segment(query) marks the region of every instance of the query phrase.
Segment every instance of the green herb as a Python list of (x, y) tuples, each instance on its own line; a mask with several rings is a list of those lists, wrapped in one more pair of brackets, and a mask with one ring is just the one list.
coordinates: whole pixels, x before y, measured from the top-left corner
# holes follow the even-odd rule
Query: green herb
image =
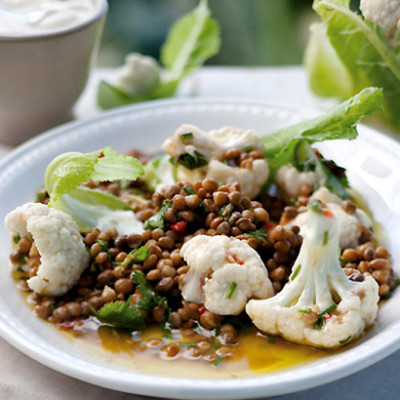
[(396, 286), (400, 286), (400, 278), (396, 278), (395, 280)]
[(326, 231), (324, 232), (323, 241), (323, 247), (327, 245), (328, 243), (329, 235), (328, 231)]
[(345, 266), (349, 263), (351, 262), (348, 260), (346, 260), (341, 257), (339, 257), (339, 260), (342, 265)]
[(96, 240), (96, 244), (97, 242), (101, 247), (103, 252), (104, 251), (108, 250), (108, 242), (103, 240)]
[(171, 326), (169, 322), (164, 321), (158, 324), (158, 325), (160, 329), (162, 332), (162, 336), (163, 338), (172, 339), (172, 331)]
[(253, 149), (253, 146), (249, 145), (250, 146), (246, 146), (244, 150), (246, 153), (250, 153)]
[(293, 206), (297, 206), (298, 204), (298, 199), (294, 198), (292, 198), (291, 197), (290, 202)]
[(118, 328), (133, 330), (138, 330), (143, 329), (145, 325), (145, 321), (144, 317), (140, 312), (137, 306), (130, 306), (133, 296), (132, 294), (126, 301), (125, 303), (120, 304), (119, 301), (116, 301), (109, 303), (102, 307), (98, 313), (92, 306), (89, 306), (93, 315), (100, 321), (108, 325)]
[(158, 228), (163, 229), (165, 225), (164, 220), (164, 215), (167, 209), (168, 209), (173, 206), (171, 200), (168, 200), (168, 199), (163, 201), (160, 211), (147, 220), (144, 225), (144, 229), (149, 229), (153, 230)]
[(194, 134), (191, 132), (187, 133), (185, 133), (180, 135), (180, 136), (183, 142), (184, 141), (190, 140), (194, 138)]
[(125, 268), (131, 263), (134, 262), (141, 263), (145, 261), (150, 255), (150, 249), (146, 246), (141, 246), (140, 248), (134, 249), (129, 253), (128, 254), (122, 263), (119, 265)]
[(323, 309), (318, 313), (318, 319), (315, 323), (314, 325), (314, 329), (321, 329), (324, 323), (324, 317), (327, 313), (331, 313), (332, 312), (337, 308), (337, 304), (333, 302), (330, 305)]
[(187, 185), (183, 187), (183, 189), (187, 194), (191, 195), (195, 195), (196, 193), (194, 189), (190, 186)]
[(29, 254), (24, 253), (20, 255), (18, 261), (18, 265), (22, 266), (26, 264), (26, 259), (28, 255)]
[(317, 200), (315, 200), (308, 204), (308, 208), (314, 211), (315, 212), (319, 213), (323, 213), (323, 211), (322, 204)]
[(311, 308), (307, 308), (303, 309), (299, 309), (298, 311), (301, 313), (303, 313), (308, 314), (312, 312)]
[(196, 344), (194, 343), (183, 342), (179, 342), (178, 345), (182, 347), (192, 347), (190, 348), (196, 347)]
[(104, 306), (97, 312), (91, 305), (90, 307), (92, 314), (100, 321), (106, 324), (117, 328), (121, 328), (131, 330), (142, 330), (145, 326), (145, 319), (141, 311), (149, 311), (156, 306), (164, 307), (167, 311), (168, 315), (170, 315), (170, 309), (166, 298), (160, 296), (146, 279), (142, 271), (133, 271), (132, 281), (137, 285), (136, 288), (139, 292), (141, 296), (140, 300), (136, 304), (131, 305), (133, 294), (128, 298), (125, 303), (120, 304), (119, 301), (112, 302)]
[(238, 316), (225, 316), (223, 322), (223, 324), (229, 324), (233, 325), (238, 333), (242, 333), (250, 330), (254, 326), (250, 318), (246, 315), (242, 315)]
[(220, 332), (220, 327), (215, 327), (213, 330), (214, 336), (217, 337), (219, 336)]
[(226, 300), (227, 299), (231, 299), (237, 287), (238, 286), (236, 282), (232, 282), (225, 295)]
[(222, 347), (221, 346), (220, 344), (219, 346), (219, 344), (212, 341), (207, 342), (215, 349), (217, 350)]
[(165, 71), (163, 78), (158, 81), (154, 86), (140, 96), (134, 96), (129, 94), (122, 90), (102, 80), (99, 86), (97, 99), (99, 106), (104, 109), (116, 107), (123, 105), (161, 98), (172, 97), (183, 78), (192, 73), (202, 65), (208, 59), (218, 53), (220, 46), (220, 36), (219, 27), (217, 23), (212, 17), (206, 0), (201, 0), (195, 9), (178, 20), (175, 23), (170, 29), (166, 40), (161, 49), (160, 59)]
[(217, 360), (212, 364), (216, 367), (221, 363), (221, 362), (224, 358), (223, 356), (219, 356)]
[(341, 344), (345, 344), (349, 342), (351, 340), (352, 336), (351, 335), (346, 338), (347, 339), (341, 340), (338, 342)]
[(227, 222), (231, 216), (234, 209), (232, 204), (230, 203), (222, 207), (219, 213), (219, 216), (224, 217), (224, 218)]
[(20, 242), (21, 238), (21, 236), (19, 235), (17, 235), (13, 237), (13, 241), (16, 245), (17, 244)]
[(148, 187), (153, 191), (157, 191), (160, 186), (169, 186), (174, 184), (177, 180), (177, 168), (173, 159), (166, 154), (165, 155), (155, 158), (151, 160), (144, 165), (144, 179)]
[(299, 264), (294, 271), (290, 277), (291, 282), (292, 281), (296, 278), (299, 273), (301, 269), (301, 264)]
[(267, 239), (267, 232), (263, 229), (265, 228), (260, 228), (260, 229), (250, 232), (245, 233), (247, 234), (247, 235), (256, 239), (260, 241), (265, 243), (267, 242), (266, 237)]
[(224, 159), (226, 160), (223, 160), (224, 164), (230, 167), (231, 167), (231, 165), (228, 159)]
[(268, 338), (268, 342), (272, 344), (275, 344), (276, 342), (276, 336), (274, 335), (269, 335)]
[(181, 155), (177, 158), (176, 163), (183, 166), (189, 170), (193, 170), (199, 168), (208, 164), (208, 160), (204, 157), (204, 155), (197, 151), (194, 151), (194, 155), (191, 155), (187, 153)]

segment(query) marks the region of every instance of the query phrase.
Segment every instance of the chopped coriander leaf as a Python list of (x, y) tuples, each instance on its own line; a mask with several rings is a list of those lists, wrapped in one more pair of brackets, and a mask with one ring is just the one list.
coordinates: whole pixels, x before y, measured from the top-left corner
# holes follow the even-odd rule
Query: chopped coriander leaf
[(183, 189), (187, 194), (194, 195), (196, 194), (195, 190), (190, 186), (187, 185), (183, 187)]
[(349, 263), (351, 262), (348, 260), (346, 260), (341, 257), (339, 257), (339, 260), (342, 265), (345, 266)]
[(140, 312), (136, 305), (135, 306), (131, 306), (133, 295), (131, 295), (125, 303), (120, 304), (118, 300), (107, 304), (98, 311), (96, 311), (93, 307), (89, 305), (91, 311), (94, 316), (100, 321), (106, 324), (119, 328), (133, 330), (138, 330), (143, 329), (145, 325), (145, 321), (144, 317)]
[(244, 150), (247, 154), (248, 153), (252, 151), (253, 150), (253, 146), (249, 145), (250, 146), (246, 146)]
[(180, 155), (176, 161), (179, 164), (190, 170), (193, 170), (199, 168), (203, 166), (208, 165), (208, 162), (204, 155), (196, 151), (194, 151), (194, 155), (191, 155), (187, 153)]
[(310, 203), (309, 203), (308, 207), (312, 210), (316, 212), (322, 213), (323, 211), (322, 206), (320, 202), (316, 200), (315, 200)]
[(396, 278), (395, 280), (396, 286), (400, 286), (400, 278)]
[(168, 161), (173, 165), (175, 166), (176, 165), (175, 160), (173, 157), (170, 157)]
[(224, 358), (223, 356), (219, 356), (217, 360), (212, 364), (217, 367), (221, 362)]
[(302, 309), (297, 310), (302, 313), (306, 313), (307, 314), (312, 312), (311, 308), (306, 308)]
[(290, 278), (291, 282), (292, 281), (296, 278), (299, 273), (301, 269), (301, 264), (299, 264), (294, 271), (291, 277)]
[(247, 235), (256, 239), (260, 241), (265, 243), (266, 242), (267, 234), (263, 227), (259, 229), (251, 232), (247, 232)]
[(13, 237), (13, 242), (16, 244), (18, 244), (21, 239), (21, 236), (19, 235), (17, 235)]
[(219, 216), (224, 217), (224, 218), (227, 222), (231, 216), (233, 211), (233, 205), (230, 203), (222, 207), (219, 213)]
[(128, 266), (131, 262), (136, 262), (141, 263), (145, 261), (150, 255), (150, 249), (146, 246), (141, 246), (140, 248), (134, 249), (129, 253), (128, 254), (124, 260), (120, 265), (124, 267)]
[(226, 300), (227, 299), (231, 299), (237, 287), (238, 286), (236, 282), (232, 282), (230, 286), (225, 295)]
[(97, 243), (102, 247), (102, 251), (107, 251), (108, 249), (108, 242), (103, 240), (96, 240), (96, 244)]
[(321, 245), (326, 246), (328, 243), (328, 239), (329, 235), (328, 231), (325, 231), (324, 234), (323, 240), (323, 244)]
[(178, 345), (182, 347), (196, 347), (196, 344), (195, 343), (183, 342), (179, 342)]
[(269, 335), (268, 338), (268, 342), (272, 344), (275, 344), (276, 342), (276, 336), (274, 335)]
[(348, 337), (344, 339), (339, 341), (340, 344), (345, 344), (349, 342), (351, 340), (352, 336), (351, 335), (349, 336)]
[(188, 132), (188, 133), (181, 134), (180, 137), (183, 140), (181, 141), (185, 141), (190, 140), (194, 138), (194, 136), (192, 132)]
[(153, 230), (158, 228), (163, 229), (164, 229), (164, 218), (163, 218), (166, 211), (166, 210), (172, 206), (172, 204), (171, 200), (164, 200), (161, 207), (160, 211), (147, 220), (144, 225), (144, 229), (149, 229)]
[(25, 253), (21, 254), (18, 260), (18, 265), (20, 265), (21, 266), (26, 264), (26, 259), (27, 255), (28, 254)]

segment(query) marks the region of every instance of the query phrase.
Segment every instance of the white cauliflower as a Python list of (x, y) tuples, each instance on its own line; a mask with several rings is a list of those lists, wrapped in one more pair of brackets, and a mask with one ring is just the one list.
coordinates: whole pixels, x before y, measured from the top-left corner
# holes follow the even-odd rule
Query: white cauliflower
[[(364, 211), (357, 208), (356, 212), (354, 214), (350, 214), (343, 210), (340, 205), (341, 201), (337, 196), (329, 192), (326, 188), (322, 187), (311, 196), (311, 200), (319, 200), (326, 204), (326, 206), (333, 214), (338, 221), (339, 227), (339, 246), (341, 249), (357, 247), (358, 243), (363, 231), (361, 226), (363, 225), (369, 229), (372, 227), (372, 221)], [(301, 234), (305, 236), (307, 227), (311, 212), (310, 210), (299, 214), (294, 220), (290, 221), (290, 226), (295, 225), (299, 226)]]
[(361, 0), (360, 9), (365, 18), (379, 25), (383, 33), (388, 39), (391, 44), (396, 44), (397, 40), (395, 39), (395, 35), (400, 26), (400, 0)]
[(250, 300), (246, 307), (246, 311), (256, 326), (261, 330), (270, 334), (278, 334), (290, 341), (326, 348), (333, 348), (347, 343), (361, 335), (366, 327), (374, 323), (378, 310), (378, 285), (372, 277), (368, 276), (361, 282), (350, 281), (343, 271), (338, 260), (339, 246), (339, 224), (337, 218), (324, 216), (324, 213), (310, 209), (309, 219), (306, 229), (304, 240), (299, 255), (294, 264), (293, 271), (288, 282), (280, 293), (272, 298), (264, 300)]
[(260, 192), (267, 180), (269, 175), (269, 171), (268, 162), (264, 159), (258, 159), (253, 161), (251, 169), (235, 167), (231, 167), (219, 161), (213, 160), (209, 164), (206, 176), (208, 178), (212, 178), (218, 182), (222, 182), (225, 184), (231, 184), (235, 182), (239, 183), (243, 194), (251, 198), (255, 198)]
[(242, 311), (250, 298), (256, 298), (263, 299), (271, 296), (275, 293), (268, 277), (268, 273), (258, 253), (246, 243), (237, 239), (224, 236), (214, 236), (198, 235), (185, 243), (179, 252), (190, 267), (182, 285), (182, 296), (186, 300), (204, 304), (209, 311), (222, 315), (237, 315)]
[(284, 196), (287, 200), (294, 199), (298, 197), (300, 193), (300, 189), (302, 185), (307, 184), (313, 188), (324, 183), (326, 176), (320, 168), (317, 168), (315, 172), (308, 171), (306, 172), (302, 172), (298, 171), (295, 167), (290, 164), (281, 167), (277, 170), (275, 178), (278, 187)]
[(223, 163), (223, 154), (230, 149), (237, 149), (240, 153), (249, 148), (253, 150), (263, 150), (263, 143), (261, 137), (253, 130), (242, 130), (231, 127), (224, 127), (207, 133), (192, 125), (183, 125), (163, 143), (162, 148), (165, 152), (176, 160), (179, 165), (177, 171), (177, 178), (181, 181), (193, 183), (197, 180), (201, 180), (205, 178), (213, 178), (222, 185), (237, 182), (241, 185), (242, 193), (246, 196), (253, 198), (257, 196), (268, 179), (269, 173), (268, 162), (264, 159), (258, 159), (253, 161), (251, 169), (235, 167)]
[(116, 86), (127, 93), (134, 97), (143, 97), (145, 96), (157, 87), (160, 81), (160, 77), (161, 69), (156, 60), (151, 57), (145, 56), (138, 53), (133, 53), (128, 55), (127, 55), (124, 66), (122, 66), (118, 72), (118, 78)]
[(35, 292), (43, 295), (56, 296), (62, 295), (75, 285), (88, 264), (90, 258), (76, 224), (71, 217), (63, 212), (38, 203), (27, 203), (12, 211), (5, 217), (5, 226), (13, 238), (17, 234), (34, 242), (41, 257), (41, 262), (36, 275), (27, 281), (29, 287)]

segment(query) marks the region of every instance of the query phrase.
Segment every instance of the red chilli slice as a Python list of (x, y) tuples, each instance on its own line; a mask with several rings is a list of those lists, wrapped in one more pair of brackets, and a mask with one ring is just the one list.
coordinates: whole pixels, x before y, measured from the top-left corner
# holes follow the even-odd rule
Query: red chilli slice
[(176, 223), (172, 225), (171, 224), (171, 229), (177, 232), (183, 232), (185, 231), (187, 226), (187, 222), (183, 221), (180, 221)]

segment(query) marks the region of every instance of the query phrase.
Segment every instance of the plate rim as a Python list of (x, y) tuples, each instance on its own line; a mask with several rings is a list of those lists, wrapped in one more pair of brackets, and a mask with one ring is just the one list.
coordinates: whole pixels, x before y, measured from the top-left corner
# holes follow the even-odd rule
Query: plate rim
[[(142, 374), (130, 370), (130, 375), (138, 377), (139, 381), (134, 382), (136, 386), (132, 388), (127, 388), (125, 380), (116, 381), (75, 367), (66, 365), (60, 360), (50, 354), (43, 354), (40, 348), (32, 347), (32, 343), (15, 336), (4, 324), (0, 316), (0, 335), (15, 348), (37, 361), (57, 371), (80, 380), (108, 388), (137, 394), (180, 398), (203, 398), (210, 396), (221, 398), (237, 398), (270, 396), (287, 393), (314, 387), (342, 378), (367, 367), (391, 354), (400, 348), (400, 335), (396, 338), (386, 332), (386, 341), (381, 341), (381, 345), (376, 346), (370, 355), (347, 361), (345, 369), (341, 364), (327, 371), (323, 368), (314, 372), (311, 376), (298, 379), (289, 377), (285, 380), (277, 382), (268, 382), (268, 393), (262, 391), (267, 387), (263, 380), (276, 373), (261, 375), (255, 377), (232, 380), (224, 379), (216, 380), (164, 377), (158, 375)], [(99, 122), (143, 110), (172, 106), (195, 105), (203, 104), (208, 107), (215, 104), (227, 105), (268, 108), (308, 116), (319, 115), (315, 110), (303, 109), (264, 101), (243, 99), (228, 97), (202, 97), (193, 99), (175, 99), (159, 100), (146, 103), (126, 106), (104, 112), (96, 116), (68, 123), (50, 130), (28, 141), (11, 152), (0, 161), (0, 174), (7, 165), (17, 158), (35, 148), (55, 139), (61, 135), (71, 133), (75, 128), (99, 124)], [(400, 153), (400, 143), (372, 128), (363, 126), (363, 130), (374, 137), (378, 138), (383, 147), (390, 146), (391, 151), (394, 155), (393, 147)], [(387, 329), (393, 331), (396, 327), (400, 328), (400, 320)], [(157, 376), (157, 385), (151, 380)], [(287, 370), (283, 370), (279, 375), (284, 375)]]

